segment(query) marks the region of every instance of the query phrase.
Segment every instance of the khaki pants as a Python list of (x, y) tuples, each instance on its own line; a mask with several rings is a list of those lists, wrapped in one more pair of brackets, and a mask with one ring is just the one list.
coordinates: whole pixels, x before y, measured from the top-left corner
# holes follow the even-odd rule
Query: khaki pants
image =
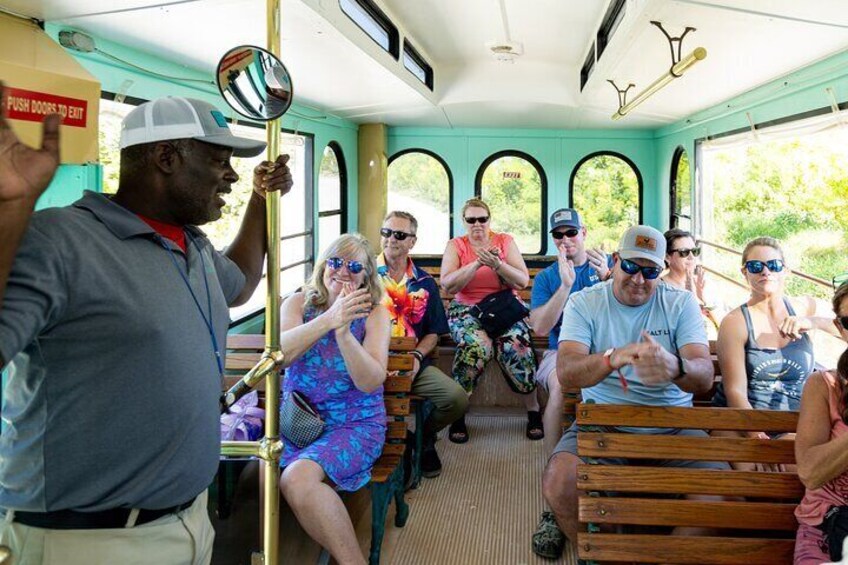
[(12, 549), (12, 565), (208, 565), (211, 561), (214, 532), (207, 514), (207, 492), (200, 494), (192, 506), (176, 514), (172, 514), (139, 526), (118, 529), (54, 530), (31, 527), (13, 521), (14, 511), (9, 511), (5, 518), (0, 517), (0, 543)]
[(463, 388), (434, 365), (429, 365), (416, 376), (412, 385), (412, 393), (431, 401), (435, 407), (426, 424), (426, 432), (433, 434), (455, 421), (465, 414), (468, 404), (468, 396)]

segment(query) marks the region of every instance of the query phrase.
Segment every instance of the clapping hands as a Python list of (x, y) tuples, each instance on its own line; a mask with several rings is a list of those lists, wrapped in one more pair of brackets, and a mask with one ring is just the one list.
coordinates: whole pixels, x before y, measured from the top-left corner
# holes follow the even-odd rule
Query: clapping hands
[(496, 271), (502, 262), (499, 256), (500, 252), (496, 247), (491, 249), (477, 249), (475, 250), (478, 260), (481, 265), (486, 266)]

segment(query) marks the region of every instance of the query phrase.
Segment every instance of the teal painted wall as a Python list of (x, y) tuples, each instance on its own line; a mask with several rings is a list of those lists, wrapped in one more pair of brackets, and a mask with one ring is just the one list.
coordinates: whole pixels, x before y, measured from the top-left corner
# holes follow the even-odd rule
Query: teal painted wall
[(102, 167), (97, 164), (86, 164), (82, 165), (60, 165), (48, 189), (39, 199), (36, 205), (36, 209), (63, 206), (70, 204), (80, 198), (84, 190), (99, 190), (102, 182)]
[[(205, 100), (216, 105), (229, 117), (243, 123), (249, 121), (240, 117), (226, 105), (215, 86), (212, 72), (199, 71), (96, 36), (96, 44), (99, 49), (139, 66), (165, 75), (184, 78), (192, 81), (175, 80), (152, 76), (119, 62), (95, 53), (82, 53), (70, 52), (86, 69), (100, 81), (102, 90), (143, 99), (149, 99), (169, 95), (186, 96)], [(317, 189), (323, 150), (329, 142), (336, 141), (342, 149), (347, 171), (348, 226), (351, 230), (356, 229), (358, 210), (356, 197), (358, 178), (357, 124), (327, 114), (295, 102), (282, 120), (284, 130), (314, 136), (314, 185)], [(66, 190), (58, 188), (58, 178), (49, 189), (51, 200), (64, 202)], [(101, 176), (89, 175), (85, 189), (100, 190)], [(46, 32), (56, 40), (59, 30), (70, 28), (47, 23)], [(316, 196), (313, 222), (316, 227), (318, 221), (317, 212), (318, 200)], [(293, 81), (296, 100), (297, 94), (297, 77), (293, 76)], [(53, 197), (54, 190), (63, 192)], [(228, 46), (222, 46), (222, 55)]]
[[(588, 155), (602, 151), (615, 152), (626, 157), (636, 165), (642, 178), (642, 211), (643, 223), (658, 224), (664, 212), (657, 205), (655, 149), (653, 132), (649, 130), (586, 130), (456, 129), (395, 127), (389, 129), (388, 149), (391, 156), (408, 149), (426, 149), (439, 155), (450, 168), (454, 184), (452, 210), (459, 210), (463, 203), (474, 194), (474, 183), (479, 167), (492, 154), (505, 150), (516, 150), (528, 154), (537, 160), (544, 170), (548, 185), (546, 204), (547, 215), (558, 208), (569, 205), (569, 185), (572, 173), (579, 161)], [(453, 219), (455, 234), (462, 234), (461, 220), (456, 214)], [(552, 255), (554, 248), (552, 240), (548, 239), (544, 252)]]

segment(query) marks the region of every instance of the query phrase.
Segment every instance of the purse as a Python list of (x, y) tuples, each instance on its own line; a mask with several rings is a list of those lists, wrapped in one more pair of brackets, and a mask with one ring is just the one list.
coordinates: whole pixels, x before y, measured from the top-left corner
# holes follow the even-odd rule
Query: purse
[(486, 296), (476, 305), (470, 309), (471, 315), (478, 319), (482, 327), (492, 339), (499, 337), (517, 322), (529, 315), (529, 309), (515, 295), (511, 289), (505, 289)]
[(827, 512), (824, 517), (821, 528), (823, 530), (828, 549), (830, 559), (835, 562), (841, 562), (843, 555), (843, 544), (845, 539), (848, 534), (848, 506), (832, 506)]
[(298, 448), (304, 448), (319, 438), (324, 431), (324, 422), (321, 417), (305, 395), (297, 391), (292, 391), (284, 400), (280, 409), (280, 431), (283, 437)]

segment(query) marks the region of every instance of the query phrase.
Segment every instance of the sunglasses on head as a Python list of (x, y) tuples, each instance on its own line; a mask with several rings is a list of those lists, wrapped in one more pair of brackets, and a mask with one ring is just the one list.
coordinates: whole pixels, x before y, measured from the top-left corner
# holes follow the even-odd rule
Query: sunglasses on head
[(404, 241), (408, 237), (413, 237), (416, 235), (398, 230), (392, 230), (388, 228), (382, 228), (380, 231), (381, 236), (387, 238), (393, 235), (395, 239), (399, 241)]
[(832, 284), (835, 289), (848, 281), (848, 273), (843, 273), (838, 275), (837, 275), (832, 278)]
[(686, 258), (691, 254), (695, 257), (699, 257), (701, 253), (701, 247), (693, 247), (695, 248), (683, 249), (676, 249), (671, 251), (671, 254), (677, 253), (681, 258)]
[(766, 266), (769, 271), (774, 273), (781, 272), (784, 268), (784, 262), (779, 259), (773, 259), (768, 261), (750, 260), (745, 262), (745, 267), (748, 272), (752, 274), (761, 274), (763, 270)]
[(347, 260), (337, 257), (332, 257), (327, 259), (326, 263), (332, 270), (339, 270), (346, 265), (348, 270), (351, 274), (357, 274), (363, 271), (364, 265), (362, 262), (354, 260)]
[(564, 237), (573, 238), (579, 234), (579, 230), (575, 228), (571, 228), (564, 231), (555, 231), (551, 232), (552, 237), (556, 240), (560, 240)]
[(641, 271), (643, 278), (647, 280), (654, 280), (659, 276), (662, 270), (660, 267), (654, 266), (642, 266), (632, 261), (622, 258), (620, 263), (623, 271), (627, 274), (632, 276)]
[(478, 217), (465, 217), (464, 220), (469, 224), (474, 224), (478, 223), (483, 224), (487, 223), (489, 220), (489, 216), (482, 216)]

